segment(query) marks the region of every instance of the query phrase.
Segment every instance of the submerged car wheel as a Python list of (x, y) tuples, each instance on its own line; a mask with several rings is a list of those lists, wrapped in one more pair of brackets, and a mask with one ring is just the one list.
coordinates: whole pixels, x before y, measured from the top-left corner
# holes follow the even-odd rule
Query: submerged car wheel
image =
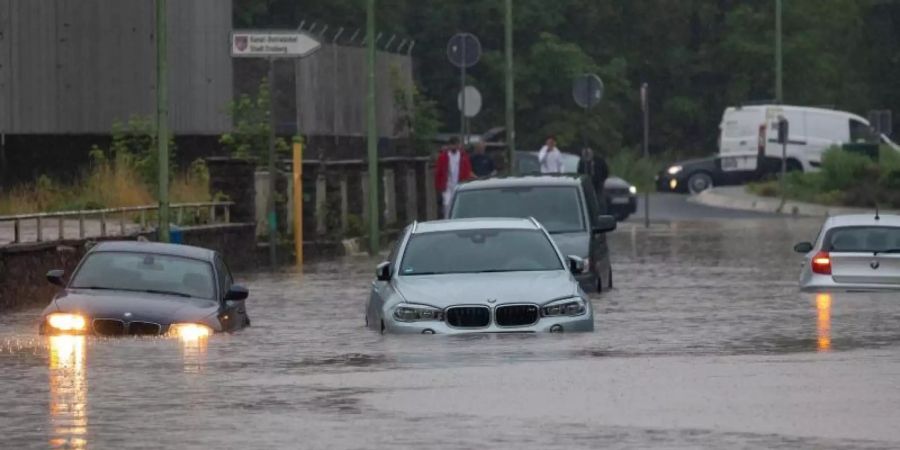
[(712, 178), (708, 173), (702, 172), (698, 172), (691, 175), (688, 180), (688, 189), (691, 194), (697, 194), (713, 187), (713, 182)]

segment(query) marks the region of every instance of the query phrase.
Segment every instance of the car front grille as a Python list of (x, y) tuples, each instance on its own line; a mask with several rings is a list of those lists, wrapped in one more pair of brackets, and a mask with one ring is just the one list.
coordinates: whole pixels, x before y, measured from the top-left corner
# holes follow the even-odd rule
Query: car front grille
[(455, 307), (451, 307), (446, 310), (446, 318), (447, 322), (450, 326), (464, 328), (475, 328), (488, 326), (490, 322), (490, 309), (483, 306), (459, 306)]
[(496, 308), (495, 315), (495, 320), (498, 326), (504, 326), (506, 327), (531, 325), (538, 321), (539, 313), (537, 305), (504, 305)]
[(94, 319), (92, 323), (94, 333), (103, 336), (120, 336), (124, 335), (145, 336), (159, 335), (161, 328), (160, 324), (154, 323), (137, 321), (128, 323), (118, 319)]
[(160, 325), (155, 323), (143, 322), (130, 322), (128, 325), (128, 335), (142, 336), (157, 335), (160, 333)]
[(106, 336), (114, 336), (123, 335), (125, 331), (125, 325), (123, 321), (116, 319), (94, 319), (92, 324), (94, 332), (99, 335)]

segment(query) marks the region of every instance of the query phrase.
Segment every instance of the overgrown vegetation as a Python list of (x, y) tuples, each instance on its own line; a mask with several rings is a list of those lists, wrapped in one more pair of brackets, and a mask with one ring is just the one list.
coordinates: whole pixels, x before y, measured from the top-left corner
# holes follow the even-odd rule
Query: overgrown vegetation
[(411, 144), (416, 153), (423, 155), (429, 155), (434, 149), (433, 140), (443, 125), (439, 118), (436, 102), (423, 95), (414, 83), (409, 90), (405, 89), (406, 84), (402, 79), (397, 67), (391, 67), (391, 81), (397, 118), (395, 125), (395, 134), (408, 133)]
[[(219, 141), (234, 157), (255, 159), (260, 166), (266, 166), (268, 162), (268, 140), (271, 128), (270, 111), (271, 95), (267, 79), (263, 78), (255, 95), (243, 94), (237, 99), (230, 102), (228, 111), (233, 121), (234, 131), (221, 136)], [(276, 136), (275, 143), (276, 158), (287, 157), (289, 152), (289, 146), (285, 139)]]
[[(801, 201), (832, 205), (871, 207), (877, 203), (879, 206), (900, 208), (900, 153), (886, 146), (882, 146), (879, 153), (879, 160), (875, 161), (866, 156), (845, 151), (838, 148), (832, 148), (823, 155), (821, 169), (817, 172), (799, 172), (789, 173), (786, 179), (786, 193), (788, 198)], [(778, 179), (749, 185), (748, 189), (757, 195), (770, 196), (781, 196), (780, 183)]]
[(673, 160), (671, 155), (667, 154), (661, 155), (653, 155), (649, 158), (644, 158), (642, 153), (636, 149), (624, 149), (607, 157), (607, 163), (610, 169), (610, 175), (622, 178), (635, 185), (640, 192), (650, 191), (654, 191), (654, 178), (659, 170), (666, 164)]
[[(91, 163), (74, 184), (61, 184), (46, 176), (41, 176), (33, 183), (17, 187), (0, 196), (0, 215), (135, 206), (153, 204), (157, 201), (157, 159), (155, 130), (149, 118), (133, 117), (126, 122), (113, 124), (112, 142), (108, 148), (93, 147), (91, 151)], [(209, 187), (209, 173), (203, 160), (197, 160), (185, 171), (179, 172), (173, 163), (169, 173), (174, 174), (170, 186), (170, 199), (173, 203), (206, 201), (210, 200)], [(170, 150), (175, 152), (174, 142), (170, 137)]]

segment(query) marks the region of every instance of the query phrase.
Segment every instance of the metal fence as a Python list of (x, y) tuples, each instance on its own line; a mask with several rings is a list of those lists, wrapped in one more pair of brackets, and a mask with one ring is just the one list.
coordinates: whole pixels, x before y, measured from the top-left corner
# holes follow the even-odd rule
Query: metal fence
[[(45, 238), (52, 235), (57, 240), (72, 238), (104, 237), (112, 235), (124, 236), (129, 233), (148, 231), (149, 216), (158, 212), (158, 205), (142, 206), (27, 214), (0, 216), (0, 245), (5, 243), (44, 242)], [(230, 212), (233, 202), (201, 202), (193, 203), (171, 204), (170, 208), (174, 213), (176, 226), (185, 223), (186, 214), (193, 217), (192, 224), (207, 223), (230, 223)], [(12, 223), (11, 233), (7, 226)], [(116, 228), (118, 233), (109, 233)]]

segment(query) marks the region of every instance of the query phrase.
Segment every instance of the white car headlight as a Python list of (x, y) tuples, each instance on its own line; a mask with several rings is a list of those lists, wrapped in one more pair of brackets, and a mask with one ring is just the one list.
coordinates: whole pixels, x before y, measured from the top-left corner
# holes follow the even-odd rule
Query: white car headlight
[(636, 186), (630, 186), (629, 189), (630, 194), (634, 195), (635, 194), (637, 193), (637, 189)]
[(679, 173), (683, 170), (683, 167), (679, 165), (674, 165), (676, 166), (672, 166), (667, 169), (667, 173), (671, 175), (675, 175)]
[(187, 340), (194, 340), (209, 337), (213, 332), (212, 328), (203, 324), (189, 323), (177, 323), (169, 326), (168, 334), (174, 336)]
[(542, 317), (573, 316), (585, 314), (587, 306), (584, 300), (578, 297), (574, 297), (549, 303), (541, 308)]
[(436, 308), (424, 305), (403, 304), (398, 306), (394, 309), (393, 316), (396, 320), (403, 322), (437, 321), (443, 320), (443, 315), (442, 311)]
[(69, 332), (80, 332), (86, 329), (87, 322), (85, 317), (77, 314), (61, 313), (52, 313), (47, 316), (46, 319), (47, 324), (56, 331)]

